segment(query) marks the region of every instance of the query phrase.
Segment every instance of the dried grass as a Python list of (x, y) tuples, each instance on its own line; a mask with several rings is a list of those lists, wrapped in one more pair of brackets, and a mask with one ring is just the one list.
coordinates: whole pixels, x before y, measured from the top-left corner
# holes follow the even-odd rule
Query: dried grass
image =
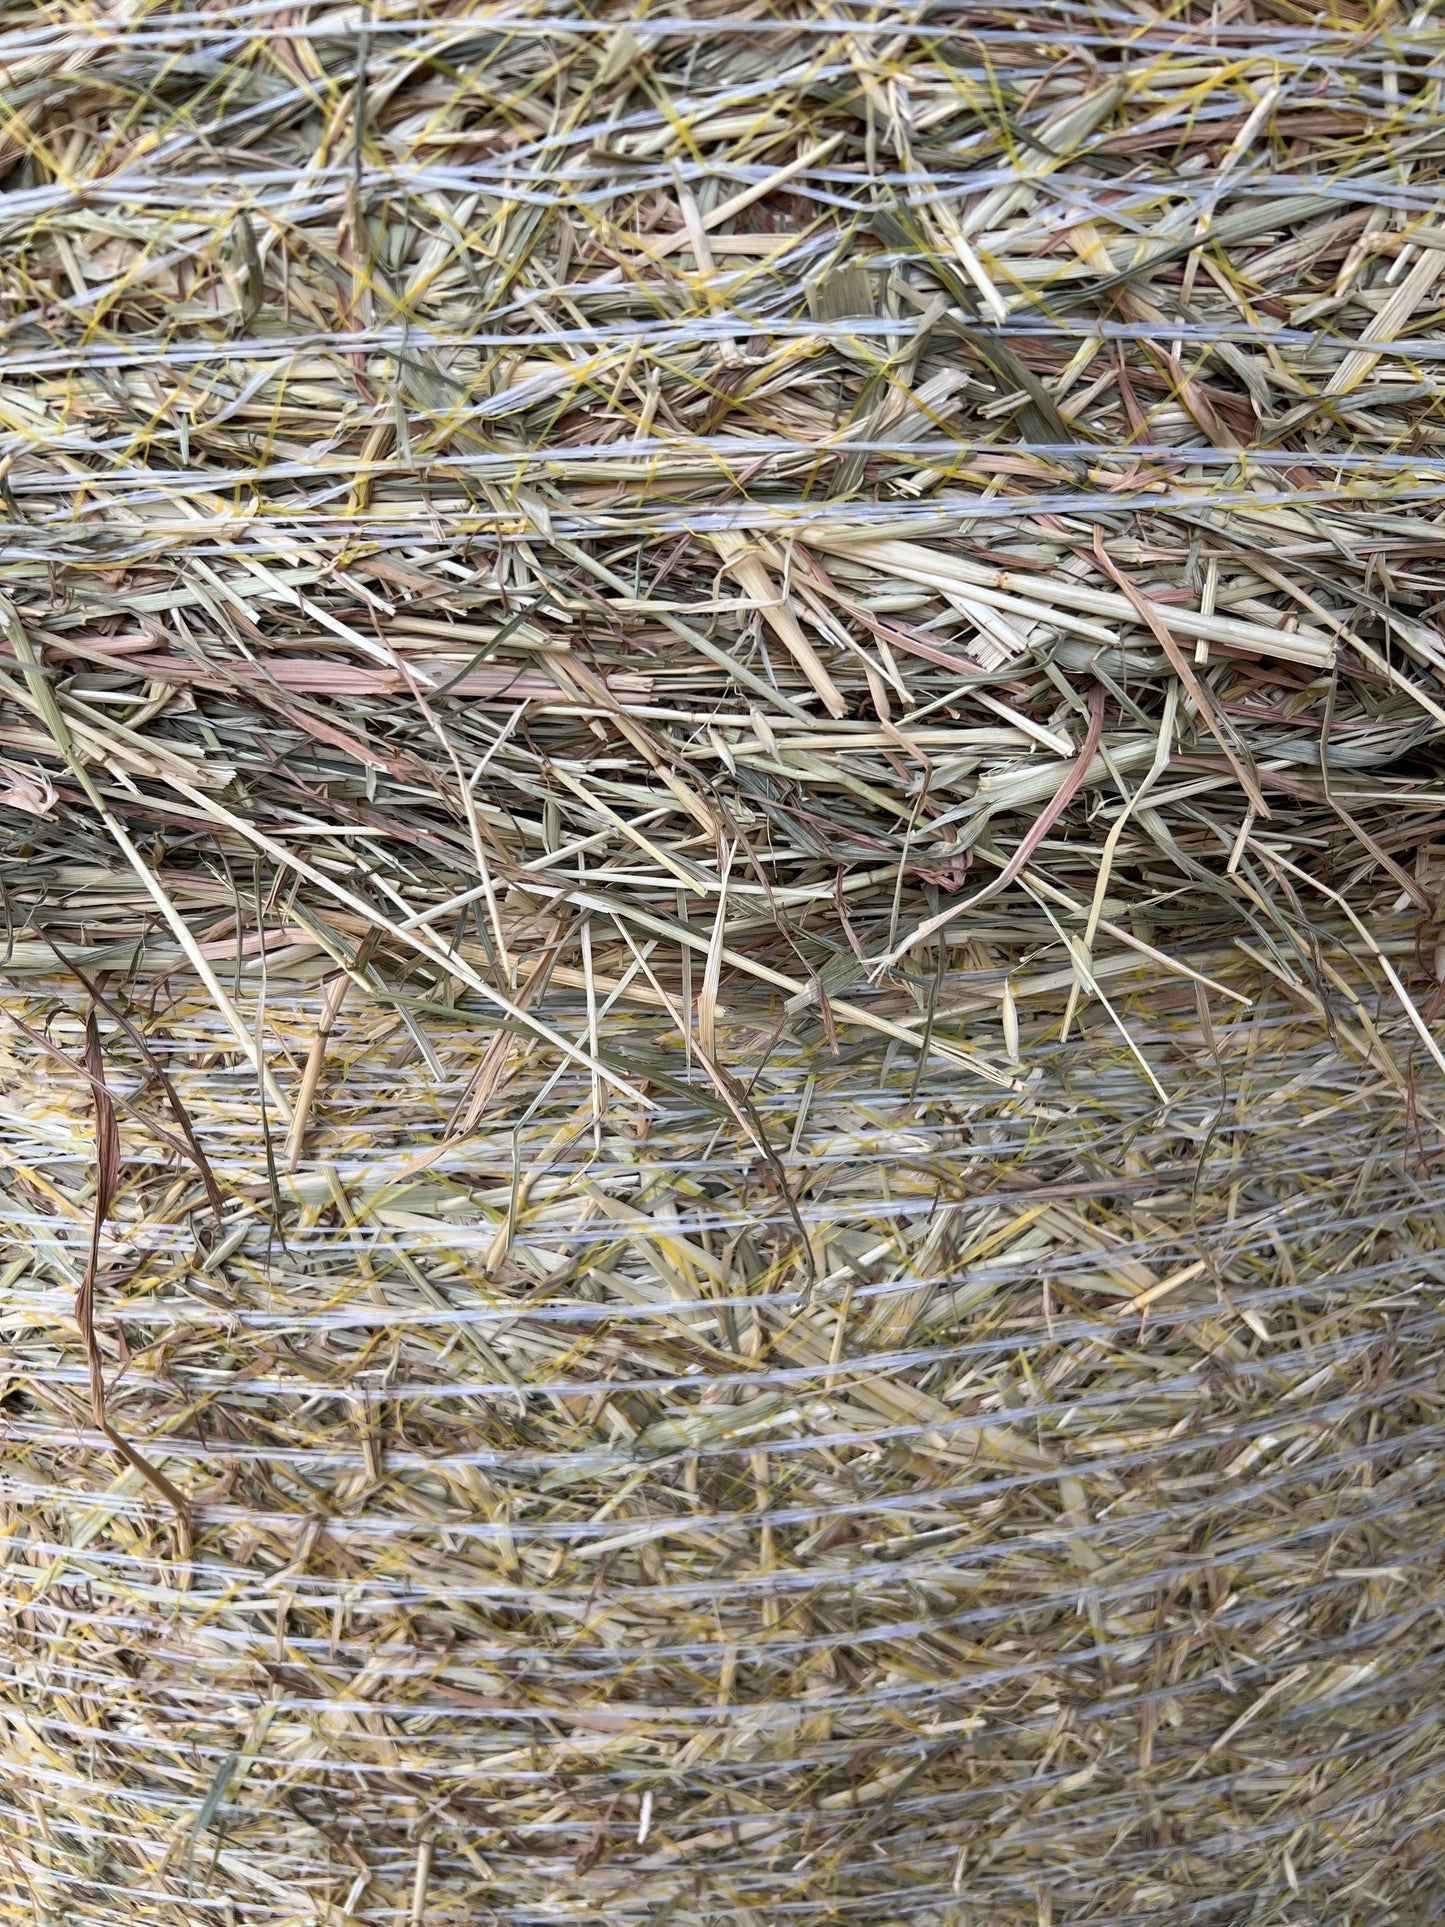
[(11, 5), (0, 28), (0, 557), (4, 1028), (2, 1921), (21, 1923), (936, 1923), (1426, 1923), (1441, 1914), (1441, 1078), (1445, 528), (1441, 521), (1441, 38), (1430, 12), (1238, 0), (1208, 8), (687, 9), (633, 20), (466, 5), (95, 5)]

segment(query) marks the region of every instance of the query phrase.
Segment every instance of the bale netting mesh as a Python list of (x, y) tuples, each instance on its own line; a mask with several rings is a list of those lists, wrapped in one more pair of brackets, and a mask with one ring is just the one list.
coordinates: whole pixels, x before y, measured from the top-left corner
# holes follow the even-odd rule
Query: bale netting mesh
[(1300, 0), (622, 5), (8, 0), (0, 23), (0, 1922), (22, 1927), (1073, 1927), (1424, 1927), (1445, 1917), (1441, 1279), (1445, 1258), (1445, 374), (1444, 29), (1426, 6)]

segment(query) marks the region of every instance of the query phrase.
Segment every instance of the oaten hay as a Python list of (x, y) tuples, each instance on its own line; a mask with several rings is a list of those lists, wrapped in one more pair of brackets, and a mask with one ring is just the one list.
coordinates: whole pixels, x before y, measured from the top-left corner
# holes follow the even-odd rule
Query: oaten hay
[(871, 7), (710, 1), (603, 15), (528, 2), (11, 0), (0, 21), (0, 831), (4, 838), (0, 1921), (26, 1927), (320, 1927), (1226, 1924), (1332, 1927), (1439, 1921), (1445, 1768), (1440, 1662), (1445, 890), (1444, 31), (1425, 7), (1250, 0)]

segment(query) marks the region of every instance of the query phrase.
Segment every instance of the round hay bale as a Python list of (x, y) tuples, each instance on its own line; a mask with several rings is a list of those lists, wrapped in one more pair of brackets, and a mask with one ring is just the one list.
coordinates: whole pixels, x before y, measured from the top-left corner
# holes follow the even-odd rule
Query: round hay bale
[(3, 1921), (54, 1927), (462, 1927), (467, 1924), (1362, 1927), (1439, 1918), (1443, 1757), (1439, 1681), (1445, 638), (1439, 430), (1438, 31), (1427, 17), (1256, 0), (1175, 12), (715, 10), (636, 17), (266, 4), (222, 11), (17, 10), (0, 29), (7, 116), (0, 128), (0, 822), (5, 940), (0, 953)]

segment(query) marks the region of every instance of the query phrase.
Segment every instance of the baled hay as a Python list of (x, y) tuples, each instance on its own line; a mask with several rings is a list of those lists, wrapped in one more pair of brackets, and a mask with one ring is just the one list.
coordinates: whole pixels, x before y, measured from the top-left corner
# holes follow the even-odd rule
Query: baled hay
[(0, 139), (5, 1026), (3, 1921), (19, 1923), (937, 1923), (1424, 1923), (1440, 1916), (1441, 949), (1445, 552), (1440, 512), (1440, 31), (1427, 12), (1250, 0), (1170, 8), (688, 9), (633, 18), (445, 5), (173, 7), (11, 6)]

